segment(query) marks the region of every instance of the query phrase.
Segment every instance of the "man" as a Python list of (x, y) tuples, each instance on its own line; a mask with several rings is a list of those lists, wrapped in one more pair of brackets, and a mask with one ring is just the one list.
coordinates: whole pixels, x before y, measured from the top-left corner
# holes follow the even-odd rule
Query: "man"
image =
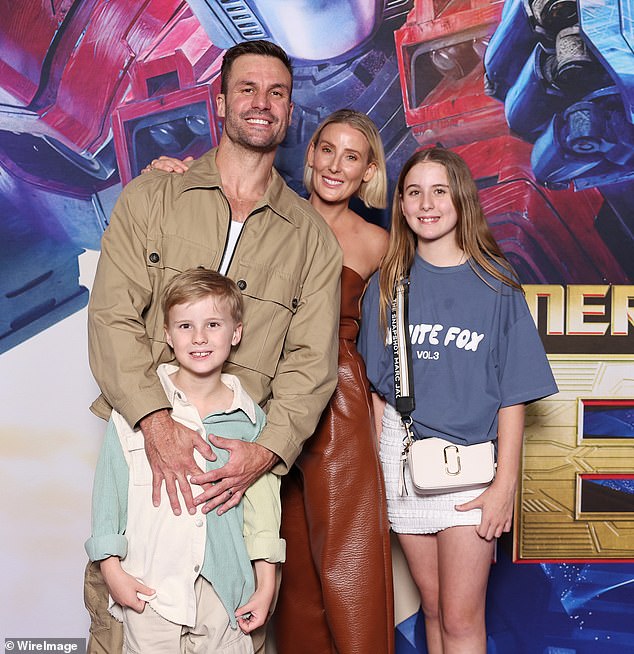
[[(112, 406), (132, 425), (140, 426), (153, 475), (153, 503), (158, 504), (163, 480), (174, 512), (181, 512), (179, 497), (191, 513), (195, 504), (206, 503), (204, 510), (224, 511), (238, 503), (247, 487), (268, 469), (280, 474), (287, 472), (313, 429), (336, 384), (337, 333), (341, 255), (334, 236), (313, 209), (287, 187), (273, 167), (276, 148), (284, 138), (292, 113), (292, 70), (286, 53), (278, 47), (262, 40), (238, 44), (224, 54), (221, 92), (216, 99), (218, 115), (226, 121), (219, 146), (196, 161), (184, 175), (152, 174), (133, 180), (121, 194), (102, 242), (102, 250), (89, 307), (89, 345), (91, 369), (103, 393), (91, 408), (99, 415), (107, 418)], [(229, 359), (226, 371), (237, 375), (250, 395), (260, 403), (266, 402), (267, 424), (256, 444), (212, 437), (214, 445), (230, 451), (229, 464), (205, 474), (194, 463), (193, 448), (213, 459), (211, 449), (200, 436), (170, 419), (170, 406), (155, 371), (158, 364), (171, 360), (164, 338), (160, 296), (168, 281), (178, 272), (198, 265), (219, 270), (235, 280), (243, 293), (245, 308), (243, 341)], [(105, 597), (99, 572), (94, 565), (87, 570), (86, 602), (92, 617), (90, 652), (120, 652), (121, 630), (105, 611)], [(195, 497), (189, 482), (203, 486), (204, 491)]]

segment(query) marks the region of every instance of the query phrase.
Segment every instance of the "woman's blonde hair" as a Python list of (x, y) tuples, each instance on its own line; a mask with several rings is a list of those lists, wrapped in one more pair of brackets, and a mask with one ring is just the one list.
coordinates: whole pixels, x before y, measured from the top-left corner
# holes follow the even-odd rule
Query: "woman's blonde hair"
[(477, 267), (505, 284), (521, 290), (513, 268), (504, 255), (492, 234), (481, 207), (475, 182), (467, 165), (461, 157), (450, 150), (438, 147), (417, 151), (405, 164), (399, 176), (392, 204), (392, 218), (388, 250), (381, 264), (379, 275), (380, 303), (380, 323), (383, 328), (387, 327), (396, 282), (408, 274), (413, 264), (417, 245), (416, 236), (408, 226), (401, 208), (405, 179), (412, 168), (421, 163), (438, 163), (446, 167), (450, 196), (458, 217), (456, 232), (457, 241), (475, 272), (485, 281)]
[(319, 125), (310, 140), (306, 151), (303, 177), (304, 185), (309, 193), (313, 193), (312, 178), (313, 168), (308, 163), (308, 155), (311, 146), (316, 148), (322, 132), (330, 124), (345, 124), (361, 132), (369, 145), (368, 164), (374, 163), (376, 169), (375, 174), (367, 183), (363, 180), (356, 194), (368, 208), (384, 208), (387, 204), (387, 177), (385, 159), (383, 147), (377, 127), (367, 115), (351, 109), (342, 109), (332, 113)]

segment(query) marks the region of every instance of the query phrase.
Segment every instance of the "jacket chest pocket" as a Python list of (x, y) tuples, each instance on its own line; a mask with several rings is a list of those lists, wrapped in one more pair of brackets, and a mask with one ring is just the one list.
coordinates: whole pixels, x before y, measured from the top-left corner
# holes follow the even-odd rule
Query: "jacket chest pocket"
[(217, 248), (211, 248), (198, 241), (193, 241), (174, 234), (165, 234), (159, 237), (148, 237), (146, 244), (146, 261), (150, 274), (157, 274), (153, 271), (165, 270), (170, 271), (174, 274), (199, 266), (209, 267), (213, 262), (217, 253)]
[(236, 364), (256, 371), (272, 378), (275, 374), (283, 349), (286, 336), (292, 320), (301, 304), (300, 294), (301, 288), (299, 281), (284, 273), (274, 269), (247, 265), (241, 262), (237, 270), (232, 275), (242, 293), (244, 303), (243, 332), (242, 340), (236, 351), (231, 354), (230, 361)]

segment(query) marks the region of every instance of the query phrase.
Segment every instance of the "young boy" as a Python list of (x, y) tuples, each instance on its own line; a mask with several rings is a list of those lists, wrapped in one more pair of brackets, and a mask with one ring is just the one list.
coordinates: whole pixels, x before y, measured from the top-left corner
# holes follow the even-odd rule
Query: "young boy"
[[(280, 509), (279, 478), (267, 472), (246, 491), (243, 502), (219, 516), (216, 512), (174, 515), (164, 488), (160, 506), (152, 505), (152, 473), (146, 457), (142, 432), (130, 426), (113, 410), (97, 465), (93, 493), (92, 535), (85, 545), (90, 560), (98, 561), (110, 594), (110, 613), (124, 624), (124, 652), (173, 654), (179, 651), (248, 654), (254, 651), (249, 632), (265, 622), (274, 594), (276, 565), (285, 559), (285, 542), (279, 538)], [(163, 300), (166, 340), (172, 349), (178, 365), (161, 364), (157, 371), (173, 407), (172, 418), (202, 434), (254, 441), (264, 426), (265, 415), (242, 388), (236, 376), (222, 374), (223, 364), (242, 336), (242, 295), (233, 281), (213, 271), (197, 268), (178, 274), (166, 288)], [(228, 451), (213, 447), (217, 460), (209, 463), (195, 450), (196, 462), (205, 471), (219, 467), (228, 461)], [(253, 559), (258, 584), (255, 590), (251, 561)]]

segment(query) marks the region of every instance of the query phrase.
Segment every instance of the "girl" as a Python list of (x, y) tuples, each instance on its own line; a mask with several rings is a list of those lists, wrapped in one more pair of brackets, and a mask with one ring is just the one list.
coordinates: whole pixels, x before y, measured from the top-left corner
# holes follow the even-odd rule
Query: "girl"
[[(388, 234), (351, 210), (348, 202), (356, 195), (369, 207), (382, 208), (386, 205), (387, 179), (383, 149), (377, 128), (365, 114), (346, 109), (332, 113), (319, 126), (309, 142), (305, 158), (304, 183), (310, 195), (309, 201), (335, 233), (343, 252), (338, 385), (314, 435), (306, 443), (292, 470), (282, 480), (282, 535), (288, 546), (275, 618), (276, 643), (279, 654), (391, 654), (394, 650), (394, 627), (391, 555), (384, 489), (376, 445), (372, 407), (364, 364), (354, 345), (359, 329), (360, 298), (369, 277), (375, 272), (387, 248)], [(162, 156), (148, 167), (173, 172), (183, 172), (189, 163)]]
[[(373, 277), (365, 294), (359, 349), (365, 360), (378, 420), (382, 413), (380, 456), (385, 478), (389, 520), (400, 541), (412, 575), (420, 593), (429, 654), (486, 653), (485, 594), (495, 538), (510, 530), (523, 432), (525, 403), (553, 394), (557, 391), (541, 342), (515, 275), (489, 230), (478, 199), (476, 186), (464, 161), (453, 152), (436, 147), (413, 155), (400, 173), (393, 204), (389, 249), (378, 274)], [(488, 488), (432, 495), (416, 495), (406, 469), (407, 495), (398, 495), (399, 463), (405, 433), (394, 403), (393, 355), (386, 338), (395, 282), (410, 274), (409, 318), (416, 406), (412, 415), (415, 438), (436, 437), (464, 445), (497, 440), (497, 475)]]

